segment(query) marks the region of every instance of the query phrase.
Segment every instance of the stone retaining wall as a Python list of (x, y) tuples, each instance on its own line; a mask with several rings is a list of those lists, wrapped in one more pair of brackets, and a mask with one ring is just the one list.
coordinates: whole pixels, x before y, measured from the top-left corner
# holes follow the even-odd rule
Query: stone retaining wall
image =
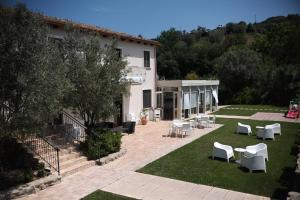
[(99, 165), (103, 165), (113, 161), (118, 158), (124, 155), (127, 151), (126, 149), (122, 149), (118, 152), (114, 153), (108, 155), (108, 156), (100, 158), (101, 159), (97, 160), (97, 164)]
[(38, 179), (29, 183), (24, 184), (13, 188), (6, 191), (0, 192), (0, 199), (12, 199), (25, 195), (31, 194), (36, 192), (40, 190), (44, 190), (44, 189), (57, 183), (61, 181), (61, 177), (57, 175), (51, 175), (40, 179)]

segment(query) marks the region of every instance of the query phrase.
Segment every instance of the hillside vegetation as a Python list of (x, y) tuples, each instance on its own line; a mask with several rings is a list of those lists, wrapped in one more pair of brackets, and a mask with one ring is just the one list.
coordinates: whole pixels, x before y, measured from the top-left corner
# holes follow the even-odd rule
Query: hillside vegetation
[(290, 99), (299, 95), (300, 81), (300, 15), (289, 15), (286, 17), (282, 16), (270, 18), (260, 23), (248, 24), (244, 22), (234, 23), (229, 23), (225, 26), (210, 30), (203, 27), (199, 27), (189, 32), (177, 30), (173, 28), (162, 32), (156, 39), (161, 45), (158, 50), (157, 60), (158, 64), (158, 73), (160, 78), (171, 79), (220, 79), (220, 99), (222, 104), (234, 103), (243, 104), (264, 104), (287, 105)]

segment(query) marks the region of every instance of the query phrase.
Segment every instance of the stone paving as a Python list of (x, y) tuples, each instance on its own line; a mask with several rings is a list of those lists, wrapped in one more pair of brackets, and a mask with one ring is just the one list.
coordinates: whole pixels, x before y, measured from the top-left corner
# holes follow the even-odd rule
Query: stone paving
[(244, 116), (226, 115), (216, 115), (217, 118), (224, 118), (241, 119), (249, 119), (253, 120), (268, 121), (278, 121), (296, 123), (300, 123), (300, 118), (296, 119), (292, 119), (284, 117), (282, 113), (278, 113), (262, 112), (258, 112), (250, 116)]
[(79, 199), (89, 194), (98, 189), (136, 198), (149, 199), (241, 199), (267, 199), (259, 196), (257, 196), (198, 184), (189, 183), (177, 180), (138, 173), (134, 172), (136, 170), (159, 158), (180, 147), (222, 126), (217, 124), (210, 128), (200, 129), (195, 129), (192, 134), (184, 138), (166, 137), (169, 127), (169, 122), (164, 121), (158, 122), (149, 122), (147, 126), (138, 125), (135, 134), (127, 135), (122, 138), (122, 148), (127, 148), (127, 153), (122, 157), (104, 166), (94, 166), (62, 179), (62, 182), (37, 193), (21, 198), (26, 200), (33, 199), (43, 200), (48, 199), (54, 200), (59, 199)]
[(300, 123), (300, 118), (296, 119), (292, 119), (284, 117), (283, 114), (284, 113), (273, 113), (261, 112), (257, 112), (257, 113), (251, 116), (250, 119), (257, 120), (275, 121), (289, 122), (296, 123)]

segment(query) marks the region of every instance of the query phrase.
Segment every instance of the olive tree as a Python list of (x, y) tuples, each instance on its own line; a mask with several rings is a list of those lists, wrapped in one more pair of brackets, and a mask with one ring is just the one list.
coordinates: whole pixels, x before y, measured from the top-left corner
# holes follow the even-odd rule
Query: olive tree
[(66, 91), (69, 87), (69, 81), (65, 78), (66, 70), (60, 58), (59, 60), (59, 53), (55, 45), (50, 42), (47, 37), (47, 26), (40, 14), (30, 12), (24, 5), (18, 5), (14, 8), (10, 8), (0, 7), (0, 102), (0, 128), (1, 134), (6, 133), (13, 133), (21, 131), (26, 133), (40, 129), (55, 116), (60, 109), (63, 98)]
[(89, 130), (98, 120), (105, 120), (113, 117), (117, 110), (115, 102), (121, 98), (122, 94), (126, 93), (126, 84), (125, 80), (126, 72), (125, 68), (127, 64), (118, 54), (114, 47), (116, 41), (111, 40), (111, 43), (105, 45), (100, 43), (100, 38), (97, 34), (79, 32), (74, 30), (69, 26), (67, 33), (64, 40), (64, 45), (65, 63), (69, 70), (68, 77), (71, 81), (74, 87), (67, 100), (68, 106), (79, 112)]

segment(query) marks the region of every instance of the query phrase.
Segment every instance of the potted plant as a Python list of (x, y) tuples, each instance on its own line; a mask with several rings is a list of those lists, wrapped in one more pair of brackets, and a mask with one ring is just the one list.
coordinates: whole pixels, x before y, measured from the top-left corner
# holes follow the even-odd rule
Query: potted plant
[(147, 113), (148, 110), (147, 109), (143, 109), (140, 114), (140, 120), (142, 125), (146, 125), (147, 123), (147, 115), (148, 111)]

